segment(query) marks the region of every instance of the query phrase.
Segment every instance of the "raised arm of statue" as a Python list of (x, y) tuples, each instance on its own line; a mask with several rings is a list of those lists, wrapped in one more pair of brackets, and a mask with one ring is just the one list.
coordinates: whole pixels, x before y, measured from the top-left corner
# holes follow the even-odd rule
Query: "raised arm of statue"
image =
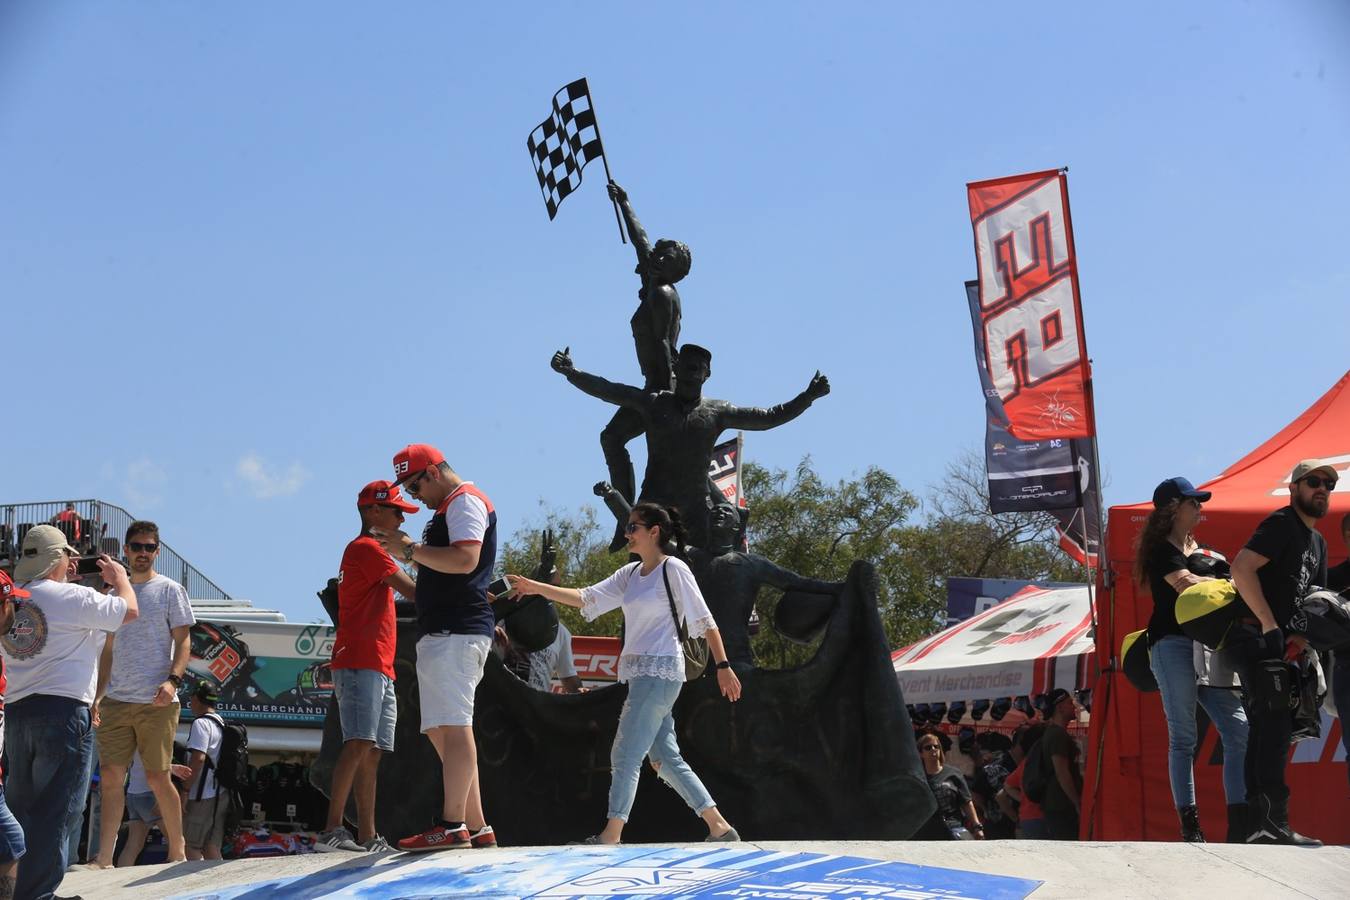
[(805, 390), (791, 401), (770, 408), (738, 407), (728, 404), (720, 410), (720, 424), (723, 429), (739, 428), (745, 430), (767, 430), (789, 422), (810, 407), (813, 401), (829, 393), (830, 387), (826, 377), (817, 372)]
[(639, 266), (644, 262), (651, 251), (651, 245), (648, 237), (636, 216), (629, 201), (626, 191), (615, 182), (611, 180), (608, 184), (608, 192), (611, 199), (618, 203), (622, 215), (624, 219), (628, 234), (637, 255)]
[(837, 595), (841, 592), (844, 586), (842, 582), (833, 582), (804, 577), (781, 567), (766, 558), (752, 554), (747, 554), (754, 566), (754, 574), (757, 580), (785, 591), (792, 590), (818, 594)]
[(556, 371), (564, 375), (571, 384), (589, 395), (613, 404), (644, 411), (649, 407), (648, 395), (638, 388), (627, 385), (612, 383), (600, 377), (575, 369), (568, 349), (554, 353), (550, 366)]

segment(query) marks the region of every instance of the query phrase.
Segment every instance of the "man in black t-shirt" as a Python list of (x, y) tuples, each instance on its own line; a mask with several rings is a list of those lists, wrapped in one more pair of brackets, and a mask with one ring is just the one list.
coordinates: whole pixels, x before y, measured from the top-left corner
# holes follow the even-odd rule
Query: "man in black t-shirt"
[(1037, 751), (1044, 755), (1044, 761), (1049, 764), (1048, 779), (1042, 803), (1050, 838), (1054, 840), (1077, 840), (1079, 831), (1079, 817), (1083, 782), (1079, 762), (1080, 751), (1077, 743), (1067, 731), (1067, 725), (1077, 717), (1077, 707), (1072, 693), (1062, 688), (1058, 688), (1051, 692), (1047, 702), (1050, 718)]
[[(1339, 477), (1334, 467), (1319, 459), (1302, 460), (1293, 470), (1289, 486), (1291, 504), (1265, 517), (1232, 564), (1233, 583), (1253, 615), (1239, 620), (1224, 645), (1225, 659), (1240, 676), (1250, 729), (1245, 768), (1248, 799), (1253, 818), (1247, 842), (1318, 846), (1320, 842), (1291, 830), (1288, 819), (1289, 792), (1284, 776), (1292, 726), (1290, 709), (1291, 675), (1285, 660), (1284, 630), (1297, 603), (1314, 586), (1327, 584), (1327, 549), (1325, 540), (1312, 526), (1327, 513), (1330, 495)], [(1306, 643), (1296, 634), (1289, 642), (1300, 647)]]

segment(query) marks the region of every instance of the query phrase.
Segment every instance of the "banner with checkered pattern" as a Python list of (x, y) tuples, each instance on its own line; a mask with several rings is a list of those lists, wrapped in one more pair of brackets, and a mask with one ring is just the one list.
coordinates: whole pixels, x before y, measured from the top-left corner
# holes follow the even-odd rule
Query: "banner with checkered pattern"
[(552, 101), (552, 114), (530, 133), (528, 146), (551, 221), (554, 217), (563, 199), (579, 187), (582, 180), (582, 171), (587, 163), (604, 156), (586, 79), (582, 78), (567, 85), (555, 94)]

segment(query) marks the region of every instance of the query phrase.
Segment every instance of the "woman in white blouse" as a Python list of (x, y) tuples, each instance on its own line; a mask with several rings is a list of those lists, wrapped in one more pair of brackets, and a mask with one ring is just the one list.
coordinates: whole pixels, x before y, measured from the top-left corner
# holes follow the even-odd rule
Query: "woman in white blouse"
[(586, 843), (619, 844), (634, 799), (644, 756), (649, 756), (658, 774), (709, 825), (708, 841), (738, 841), (740, 836), (724, 818), (698, 777), (682, 758), (676, 739), (672, 711), (684, 681), (684, 658), (670, 604), (672, 600), (691, 637), (705, 636), (716, 665), (716, 675), (721, 693), (734, 703), (741, 696), (741, 685), (728, 660), (717, 626), (686, 563), (673, 555), (686, 537), (676, 510), (651, 503), (640, 503), (632, 509), (626, 529), (628, 549), (640, 557), (640, 562), (628, 564), (598, 584), (579, 589), (554, 586), (515, 575), (506, 576), (519, 595), (537, 594), (579, 609), (587, 621), (620, 607), (624, 613), (625, 641), (619, 665), (619, 680), (628, 684), (629, 692), (621, 713), (611, 755), (612, 773), (607, 824), (601, 833), (587, 839)]

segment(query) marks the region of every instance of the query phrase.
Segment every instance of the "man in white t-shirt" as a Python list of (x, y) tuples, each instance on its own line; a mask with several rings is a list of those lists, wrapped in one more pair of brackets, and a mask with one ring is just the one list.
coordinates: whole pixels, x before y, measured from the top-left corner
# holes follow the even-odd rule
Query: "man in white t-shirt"
[(191, 696), (190, 707), (194, 716), (187, 745), (191, 775), (186, 781), (188, 787), (182, 798), (182, 816), (187, 858), (191, 860), (220, 860), (226, 818), (232, 801), (220, 793), (215, 771), (218, 764), (224, 735), (224, 725), (216, 710), (219, 698), (215, 688), (209, 681), (203, 680), (198, 683)]
[(195, 621), (186, 590), (174, 580), (157, 573), (154, 567), (160, 548), (159, 528), (153, 521), (135, 521), (127, 528), (124, 544), (140, 612), (139, 618), (110, 635), (104, 647), (105, 662), (95, 702), (98, 715), (97, 738), (100, 773), (101, 813), (99, 852), (94, 865), (105, 868), (113, 867), (113, 854), (125, 800), (123, 786), (133, 755), (141, 759), (149, 789), (154, 793), (162, 813), (168, 863), (185, 860), (179, 800), (168, 771), (172, 762), (173, 741), (180, 715), (178, 694), (190, 657), (190, 627)]
[(91, 706), (95, 696), (98, 664), (107, 634), (138, 617), (138, 600), (124, 568), (105, 554), (97, 562), (103, 581), (113, 587), (108, 595), (70, 581), (76, 577), (77, 555), (61, 531), (50, 525), (36, 525), (26, 534), (14, 577), (31, 595), (16, 614), (13, 628), (0, 638), (8, 678), (6, 702), (7, 755), (6, 790), (10, 808), (24, 830), (28, 851), (18, 873), (16, 896), (33, 897), (53, 894), (67, 869), (71, 824), (84, 804), (90, 778), (94, 745)]

